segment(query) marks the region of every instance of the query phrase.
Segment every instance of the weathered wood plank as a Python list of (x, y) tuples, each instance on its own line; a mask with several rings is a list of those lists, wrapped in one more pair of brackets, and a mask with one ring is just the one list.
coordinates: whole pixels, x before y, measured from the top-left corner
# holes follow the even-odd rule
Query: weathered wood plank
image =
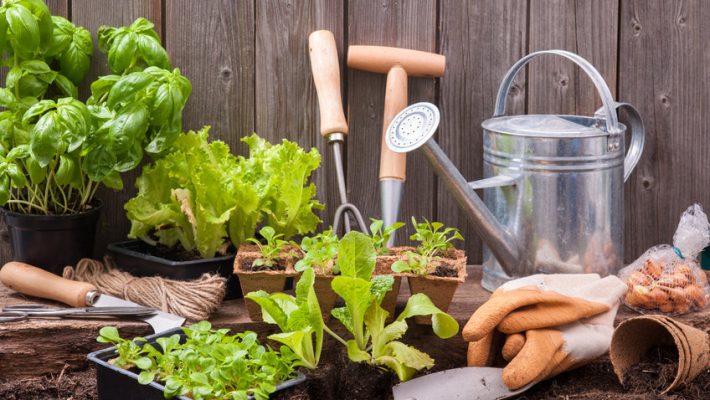
[[(381, 217), (378, 175), (378, 170), (383, 116), (386, 75), (360, 71), (348, 70), (348, 96), (350, 132), (348, 139), (348, 164), (347, 177), (350, 201), (356, 205), (365, 217)], [(414, 2), (388, 1), (374, 2), (357, 0), (348, 2), (348, 39), (350, 45), (375, 45), (399, 47), (432, 52), (436, 52), (436, 2), (431, 0)], [(413, 230), (409, 222), (410, 216), (434, 219), (434, 175), (424, 156), (415, 152), (408, 154), (406, 187), (400, 210), (400, 219), (408, 225), (398, 233), (398, 243), (405, 242)], [(435, 78), (410, 77), (408, 86), (409, 104), (420, 101), (436, 101)]]
[[(6, 262), (12, 259), (12, 250), (9, 242), (9, 238), (5, 233), (7, 229), (3, 218), (0, 218), (0, 232), (3, 233), (0, 237), (0, 263), (4, 264)], [(69, 0), (46, 0), (46, 2), (52, 15), (57, 15), (65, 17), (68, 17)], [(2, 67), (0, 70), (0, 86), (5, 87), (5, 77), (7, 73), (7, 67)]]
[(706, 184), (708, 175), (707, 158), (710, 153), (710, 142), (704, 137), (710, 127), (710, 116), (707, 111), (710, 106), (710, 49), (708, 43), (710, 32), (707, 22), (710, 18), (710, 3), (703, 1), (622, 1), (621, 14), (619, 98), (637, 106), (644, 120), (646, 131), (644, 154), (626, 186), (626, 215), (625, 245), (627, 261), (631, 261), (652, 245), (670, 243), (681, 213), (693, 202), (699, 202), (707, 207), (710, 196), (710, 186)]
[[(527, 45), (526, 30), (527, 11), (525, 2), (513, 0), (493, 2), (445, 0), (440, 3), (440, 27), (439, 44), (441, 51), (447, 58), (447, 72), (441, 81), (439, 98), (442, 117), (438, 135), (438, 143), (468, 180), (480, 179), (482, 175), (482, 137), (481, 122), (492, 116), (495, 98), (501, 78), (510, 66), (525, 54)], [(482, 261), (481, 241), (443, 184), (439, 181), (437, 189), (437, 215), (439, 220), (450, 226), (459, 227), (464, 237), (469, 260), (478, 263)], [(525, 108), (525, 75), (520, 73), (508, 98), (508, 111), (514, 114), (523, 113)]]
[(240, 138), (251, 134), (254, 130), (254, 4), (254, 0), (196, 2), (188, 0), (174, 0), (166, 7), (165, 24), (166, 47), (174, 67), (180, 68), (181, 72), (191, 80), (193, 90), (184, 112), (184, 129), (198, 129), (205, 125), (211, 125), (211, 138), (226, 141), (235, 152), (239, 148)]
[[(548, 1), (530, 0), (529, 52), (550, 49), (569, 50), (585, 58), (597, 68), (614, 94), (616, 89), (617, 60), (618, 0), (604, 0), (600, 1), (584, 0), (558, 0)], [(601, 103), (593, 85), (580, 69), (570, 62), (559, 57), (547, 56), (532, 62), (529, 68), (528, 83), (528, 113), (546, 113), (592, 115)]]
[(319, 133), (317, 98), (311, 74), (308, 47), (308, 36), (312, 31), (323, 29), (332, 31), (336, 39), (341, 62), (341, 71), (344, 67), (343, 14), (343, 3), (324, 0), (304, 2), (294, 0), (282, 1), (256, 1), (256, 27), (255, 98), (254, 102), (256, 131), (260, 136), (279, 142), (284, 138), (294, 141), (306, 149), (316, 147), (322, 155), (321, 168), (314, 173), (313, 180), (317, 187), (319, 200), (325, 203), (327, 208), (320, 213), (326, 227), (332, 224), (332, 215), (337, 205), (337, 184), (331, 150)]
[[(158, 33), (162, 34), (161, 0), (135, 0), (118, 2), (111, 0), (72, 0), (71, 5), (72, 22), (87, 28), (92, 34), (95, 49), (90, 70), (80, 89), (80, 95), (84, 98), (88, 97), (90, 83), (98, 76), (110, 73), (108, 68), (106, 56), (98, 50), (96, 33), (101, 25), (118, 26), (130, 25), (137, 17), (145, 17), (153, 22)], [(140, 168), (122, 175), (125, 188), (121, 191), (116, 191), (105, 188), (100, 189), (97, 196), (103, 203), (103, 210), (97, 234), (96, 253), (102, 255), (107, 243), (124, 240), (129, 229), (129, 222), (125, 216), (123, 204), (135, 194), (134, 181), (140, 172)]]

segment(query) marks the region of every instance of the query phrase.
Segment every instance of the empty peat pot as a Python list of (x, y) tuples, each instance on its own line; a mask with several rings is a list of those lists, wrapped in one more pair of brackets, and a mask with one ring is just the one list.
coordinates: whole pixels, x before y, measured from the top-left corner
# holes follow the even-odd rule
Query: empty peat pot
[(651, 315), (632, 318), (621, 323), (616, 329), (612, 338), (610, 350), (610, 356), (614, 371), (619, 380), (623, 385), (628, 374), (652, 348), (664, 346), (675, 346), (678, 354), (678, 364), (676, 370), (676, 375), (672, 383), (665, 388), (661, 394), (665, 394), (690, 382), (699, 374), (710, 366), (710, 336), (705, 332), (668, 317), (659, 315)]

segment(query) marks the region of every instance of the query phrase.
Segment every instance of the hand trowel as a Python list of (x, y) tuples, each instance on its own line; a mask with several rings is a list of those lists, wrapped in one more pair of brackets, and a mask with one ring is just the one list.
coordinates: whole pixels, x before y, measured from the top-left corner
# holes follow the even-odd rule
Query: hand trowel
[(502, 379), (502, 369), (489, 367), (462, 367), (464, 368), (451, 369), (427, 375), (401, 383), (393, 387), (394, 400), (496, 400), (509, 398), (519, 394), (530, 388), (532, 384), (526, 386), (520, 389), (513, 391), (507, 388)]

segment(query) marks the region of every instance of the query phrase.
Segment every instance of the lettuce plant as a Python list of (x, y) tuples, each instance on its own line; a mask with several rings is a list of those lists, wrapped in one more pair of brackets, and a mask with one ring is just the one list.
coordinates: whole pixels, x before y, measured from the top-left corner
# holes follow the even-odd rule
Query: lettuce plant
[(160, 337), (156, 341), (160, 348), (147, 343), (143, 337), (132, 340), (122, 339), (114, 326), (101, 328), (97, 342), (115, 344), (118, 356), (112, 362), (117, 366), (128, 369), (137, 368), (139, 371), (138, 382), (145, 385), (157, 380), (165, 386), (165, 397), (186, 396), (196, 400), (208, 399), (227, 400), (246, 400), (250, 395), (259, 400), (266, 400), (276, 389), (276, 385), (294, 376), (298, 358), (284, 345), (278, 352), (260, 344), (256, 333), (248, 331), (229, 336), (228, 329), (213, 330), (209, 322), (202, 321), (189, 327), (182, 328), (186, 338), (182, 343), (178, 334), (167, 337)]
[(393, 276), (372, 276), (375, 266), (375, 251), (371, 238), (359, 232), (349, 232), (340, 241), (338, 252), (338, 260), (341, 275), (334, 278), (332, 282), (332, 288), (345, 302), (345, 306), (333, 309), (332, 315), (341, 322), (352, 335), (352, 339), (345, 340), (329, 330), (326, 331), (346, 346), (348, 357), (355, 362), (364, 362), (392, 370), (403, 381), (410, 379), (416, 371), (434, 366), (434, 360), (425, 353), (398, 340), (406, 333), (408, 327), (406, 319), (415, 316), (431, 316), (433, 332), (441, 338), (450, 338), (458, 332), (458, 324), (453, 318), (436, 307), (425, 294), (417, 294), (410, 297), (404, 310), (392, 323), (386, 323), (389, 313), (380, 306), (386, 293), (393, 287)]
[(304, 271), (308, 268), (313, 268), (318, 270), (321, 274), (325, 274), (329, 267), (333, 267), (333, 274), (337, 273), (338, 268), (334, 263), (335, 258), (338, 253), (338, 238), (336, 234), (329, 229), (311, 237), (307, 236), (303, 238), (299, 247), (304, 256), (295, 265), (296, 271), (300, 272)]
[(405, 226), (405, 224), (401, 222), (396, 222), (389, 226), (385, 227), (383, 220), (380, 220), (371, 218), (370, 230), (373, 243), (377, 255), (384, 255), (388, 254), (387, 244), (394, 233), (399, 229)]
[(457, 228), (449, 227), (444, 228), (443, 224), (439, 222), (432, 223), (425, 219), (424, 223), (418, 223), (414, 217), (412, 217), (412, 223), (415, 228), (415, 233), (410, 236), (410, 239), (419, 242), (416, 252), (405, 252), (406, 260), (399, 260), (392, 264), (391, 269), (395, 272), (408, 272), (420, 275), (426, 275), (432, 262), (440, 258), (448, 250), (454, 247), (453, 240), (464, 240)]
[(282, 239), (283, 234), (276, 234), (275, 230), (272, 227), (267, 226), (260, 228), (259, 232), (261, 236), (267, 243), (263, 243), (255, 238), (250, 238), (246, 240), (258, 246), (261, 257), (254, 260), (253, 265), (256, 266), (265, 266), (269, 268), (276, 266), (276, 260), (279, 254), (288, 244), (288, 242)]
[(276, 324), (282, 333), (272, 334), (268, 338), (288, 346), (300, 360), (298, 364), (310, 369), (315, 369), (319, 363), (323, 340), (323, 331), (328, 328), (324, 325), (320, 307), (313, 286), (315, 275), (312, 268), (307, 268), (303, 273), (296, 286), (296, 296), (280, 293), (269, 294), (262, 290), (255, 292), (248, 293), (245, 297), (254, 301), (261, 306), (264, 322)]
[(208, 141), (209, 126), (197, 132), (192, 131), (179, 135), (166, 155), (144, 168), (141, 175), (136, 181), (137, 195), (126, 203), (124, 207), (131, 222), (129, 237), (139, 238), (152, 245), (160, 244), (170, 247), (178, 245), (189, 251), (196, 250), (204, 259), (218, 254), (225, 254), (232, 245), (236, 246), (254, 236), (258, 224), (263, 221), (273, 228), (275, 234), (286, 236), (312, 232), (321, 221), (313, 210), (322, 208), (322, 204), (313, 198), (316, 193), (314, 184), (307, 184), (311, 172), (319, 165), (320, 157), (316, 149), (306, 152), (294, 143), (286, 141), (275, 146), (254, 135), (243, 139), (250, 147), (249, 158), (234, 156), (223, 141)]

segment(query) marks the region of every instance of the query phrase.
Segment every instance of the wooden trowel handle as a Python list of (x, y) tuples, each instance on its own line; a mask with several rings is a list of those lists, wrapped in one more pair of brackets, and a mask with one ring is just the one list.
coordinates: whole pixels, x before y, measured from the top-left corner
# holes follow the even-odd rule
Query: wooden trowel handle
[(406, 70), (399, 66), (395, 66), (388, 72), (386, 84), (385, 100), (383, 122), (381, 145), (379, 180), (394, 180), (405, 181), (406, 177), (406, 153), (398, 153), (390, 150), (386, 143), (386, 133), (389, 125), (396, 115), (407, 106), (408, 90), (408, 76)]
[(58, 301), (73, 307), (86, 307), (86, 296), (88, 292), (97, 290), (95, 286), (88, 283), (69, 280), (28, 264), (13, 261), (5, 264), (0, 271), (0, 281), (7, 287), (21, 293), (32, 296)]
[(341, 133), (347, 136), (348, 128), (344, 114), (342, 104), (340, 81), (340, 72), (337, 49), (335, 39), (332, 33), (326, 30), (318, 30), (309, 35), (309, 49), (312, 72), (319, 102), (321, 135), (327, 136), (333, 133)]

